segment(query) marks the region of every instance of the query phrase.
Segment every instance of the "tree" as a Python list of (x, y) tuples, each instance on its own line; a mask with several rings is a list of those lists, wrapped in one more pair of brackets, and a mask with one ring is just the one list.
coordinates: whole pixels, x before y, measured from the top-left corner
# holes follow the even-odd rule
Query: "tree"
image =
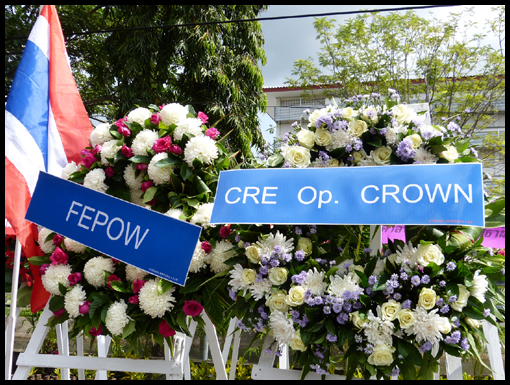
[[(257, 111), (265, 111), (266, 99), (262, 91), (263, 79), (259, 64), (266, 64), (260, 22), (249, 22), (226, 24), (191, 25), (180, 27), (166, 27), (174, 25), (256, 18), (267, 6), (255, 5), (88, 5), (84, 6), (59, 6), (58, 10), (68, 47), (68, 52), (77, 84), (90, 117), (102, 116), (108, 120), (120, 118), (137, 105), (143, 106), (174, 102), (192, 105), (196, 110), (205, 112), (209, 117), (209, 124), (218, 121), (217, 128), (224, 134), (232, 130), (227, 142), (231, 147), (240, 149), (245, 157), (251, 157), (251, 144), (262, 145), (263, 139), (258, 124)], [(6, 37), (27, 36), (38, 14), (38, 6), (10, 6), (5, 6), (6, 20)], [(25, 42), (21, 39), (6, 41), (6, 97)], [(80, 32), (113, 30), (114, 28), (122, 31), (84, 34)]]
[[(498, 105), (505, 93), (505, 73), (504, 28), (505, 24), (504, 5), (492, 9), (497, 12), (495, 18), (486, 22), (487, 32), (497, 37), (499, 43), (496, 48), (482, 43), (486, 35), (475, 21), (464, 21), (472, 9), (450, 14), (446, 21), (419, 17), (412, 10), (405, 13), (373, 14), (360, 14), (335, 28), (334, 19), (316, 18), (314, 24), (318, 38), (322, 44), (318, 57), (319, 67), (311, 59), (295, 61), (292, 73), (293, 78), (287, 79), (287, 85), (304, 87), (304, 96), (311, 96), (310, 85), (324, 84), (328, 85), (339, 84), (339, 89), (330, 89), (325, 93), (330, 96), (345, 97), (355, 94), (365, 94), (374, 92), (385, 94), (389, 88), (397, 89), (404, 103), (429, 102), (434, 125), (445, 119), (461, 118), (458, 122), (466, 134), (476, 136), (497, 119)], [(484, 159), (493, 159), (504, 146), (504, 139), (483, 141)], [(467, 32), (481, 31), (471, 36)]]

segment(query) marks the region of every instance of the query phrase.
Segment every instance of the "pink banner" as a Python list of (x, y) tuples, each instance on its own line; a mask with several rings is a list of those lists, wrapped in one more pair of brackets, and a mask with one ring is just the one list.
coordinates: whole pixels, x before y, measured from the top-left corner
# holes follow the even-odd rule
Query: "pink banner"
[[(499, 228), (484, 229), (483, 236), (484, 238), (482, 244), (483, 246), (493, 248), (505, 248), (505, 227), (497, 227)], [(405, 231), (404, 226), (397, 225), (399, 226), (382, 226), (382, 243), (387, 244), (390, 238), (393, 242), (396, 238), (405, 242)]]

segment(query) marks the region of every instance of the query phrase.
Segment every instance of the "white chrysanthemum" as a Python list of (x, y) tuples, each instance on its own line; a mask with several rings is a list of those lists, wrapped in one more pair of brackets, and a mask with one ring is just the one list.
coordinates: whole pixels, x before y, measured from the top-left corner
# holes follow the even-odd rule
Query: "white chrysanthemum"
[(126, 274), (126, 279), (131, 282), (132, 282), (138, 279), (139, 280), (143, 280), (144, 278), (148, 273), (134, 266), (127, 264), (125, 270)]
[(357, 293), (359, 294), (362, 290), (357, 282), (359, 278), (353, 271), (343, 277), (336, 275), (331, 276), (330, 279), (331, 282), (327, 291), (338, 298), (343, 298), (344, 292), (348, 291), (352, 293)]
[(51, 294), (55, 295), (62, 296), (59, 290), (59, 282), (67, 288), (71, 287), (68, 277), (72, 272), (71, 266), (67, 264), (57, 264), (55, 265), (50, 265), (42, 276), (42, 282), (46, 290)]
[(473, 283), (471, 287), (469, 288), (470, 294), (476, 298), (481, 302), (483, 303), (486, 301), (485, 296), (486, 291), (487, 293), (489, 283), (488, 282), (486, 278), (486, 275), (480, 275), (480, 270), (477, 270), (474, 275), (473, 279)]
[(41, 249), (45, 254), (49, 254), (53, 252), (54, 251), (56, 247), (51, 238), (47, 243), (46, 239), (53, 231), (49, 229), (42, 227), (39, 230), (38, 238), (38, 242)]
[(212, 271), (217, 274), (223, 271), (230, 269), (231, 266), (225, 265), (224, 262), (229, 259), (235, 256), (236, 254), (234, 247), (228, 240), (222, 240), (217, 243), (215, 248), (210, 252), (210, 266)]
[(180, 141), (184, 133), (189, 133), (195, 136), (200, 136), (205, 135), (201, 126), (203, 122), (197, 118), (186, 118), (179, 123), (175, 129), (173, 135), (173, 139), (176, 141)]
[(148, 167), (148, 172), (149, 178), (153, 181), (156, 186), (170, 182), (170, 178), (169, 169), (173, 170), (174, 166), (166, 167), (158, 167), (154, 165), (159, 161), (168, 158), (168, 153), (163, 152), (154, 156), (151, 160)]
[(412, 269), (418, 265), (416, 254), (417, 248), (413, 247), (412, 243), (410, 241), (402, 247), (397, 245), (396, 257), (394, 260), (397, 264), (408, 265)]
[(61, 174), (61, 178), (67, 180), (69, 180), (69, 176), (73, 173), (79, 170), (79, 169), (74, 161), (72, 161), (66, 165), (63, 169)]
[(87, 246), (80, 243), (69, 238), (65, 238), (64, 241), (65, 246), (68, 251), (72, 251), (78, 253), (84, 253), (86, 247)]
[(282, 254), (285, 253), (290, 253), (293, 249), (294, 245), (293, 244), (293, 238), (287, 240), (285, 236), (278, 231), (275, 235), (271, 233), (266, 239), (260, 237), (257, 243), (261, 248), (260, 254), (262, 255), (266, 254), (270, 255), (274, 250), (274, 246), (281, 246), (282, 250)]
[(105, 171), (101, 168), (95, 168), (87, 173), (84, 179), (83, 186), (103, 193), (108, 189), (108, 185), (105, 184), (106, 176)]
[(127, 116), (127, 122), (132, 123), (130, 122), (135, 122), (139, 124), (143, 127), (145, 127), (145, 120), (150, 119), (152, 115), (152, 112), (146, 108), (140, 107), (131, 111)]
[(198, 241), (192, 258), (189, 270), (189, 272), (194, 273), (196, 273), (201, 269), (206, 266), (205, 262), (207, 258), (207, 255), (201, 246), (201, 242), (199, 241)]
[(440, 315), (436, 314), (439, 309), (435, 309), (429, 312), (421, 307), (419, 305), (415, 310), (415, 323), (410, 327), (404, 330), (408, 335), (415, 334), (415, 338), (417, 342), (427, 341), (434, 344), (444, 339), (440, 330), (442, 323)]
[(388, 145), (392, 145), (393, 146), (397, 145), (398, 141), (398, 139), (397, 132), (391, 127), (387, 127), (387, 130), (385, 134), (386, 141)]
[(175, 219), (180, 219), (180, 216), (184, 214), (184, 211), (180, 209), (176, 209), (170, 208), (165, 214), (165, 215)]
[(351, 264), (352, 266), (354, 262), (353, 259), (343, 261), (339, 266), (338, 264), (338, 269), (335, 273), (335, 275), (342, 277), (349, 273), (351, 270)]
[(186, 119), (187, 115), (189, 112), (187, 108), (177, 103), (171, 103), (164, 106), (160, 112), (160, 116), (162, 121), (165, 125), (169, 126), (173, 124), (177, 125), (182, 121)]
[(295, 334), (295, 330), (293, 326), (293, 322), (292, 318), (288, 318), (286, 313), (281, 312), (276, 310), (270, 314), (269, 319), (269, 327), (273, 334), (274, 338), (278, 341), (279, 345), (291, 344), (294, 338)]
[(117, 145), (118, 141), (117, 139), (113, 139), (106, 142), (102, 145), (101, 152), (100, 151), (101, 157), (101, 163), (104, 165), (112, 165), (108, 162), (107, 158), (114, 158), (116, 153), (121, 149), (121, 146)]
[(76, 284), (71, 290), (66, 293), (64, 300), (64, 305), (65, 309), (68, 313), (71, 318), (76, 318), (80, 316), (79, 307), (85, 303), (86, 297), (86, 293), (83, 288), (80, 284)]
[(137, 189), (135, 190), (130, 190), (130, 202), (143, 207), (147, 205), (143, 201), (143, 197), (142, 199), (143, 192), (141, 189)]
[(158, 132), (147, 129), (144, 129), (136, 136), (132, 143), (131, 149), (135, 155), (148, 156), (147, 149), (153, 153), (152, 147), (154, 143), (159, 137)]
[(90, 142), (92, 147), (95, 147), (97, 145), (101, 145), (108, 141), (112, 140), (113, 138), (110, 133), (110, 129), (111, 125), (107, 123), (102, 123), (98, 125), (97, 125), (91, 133), (90, 136)]
[(122, 334), (124, 328), (129, 322), (129, 318), (126, 312), (128, 306), (122, 298), (120, 301), (115, 302), (108, 308), (105, 320), (105, 326), (112, 334), (117, 336)]
[(211, 225), (209, 224), (211, 217), (214, 204), (212, 203), (210, 203), (200, 204), (196, 211), (194, 215), (190, 218), (190, 223), (194, 224), (198, 224), (202, 226), (204, 228), (211, 227), (215, 227), (215, 225)]
[(95, 257), (86, 262), (83, 271), (85, 277), (89, 284), (90, 284), (96, 288), (102, 287), (106, 285), (103, 271), (107, 271), (111, 273), (115, 272), (115, 264), (111, 258), (101, 257)]
[[(394, 325), (391, 321), (384, 320), (380, 317), (376, 317), (370, 309), (367, 316), (367, 321), (363, 325), (363, 329), (364, 333), (367, 338), (368, 342), (374, 345), (382, 344), (384, 343), (392, 347), (392, 337)], [(377, 312), (380, 313), (380, 306), (377, 307)]]
[(352, 145), (352, 137), (349, 135), (350, 134), (342, 129), (337, 129), (339, 130), (334, 130), (331, 134), (331, 144), (330, 144), (326, 146), (326, 150), (331, 151), (337, 148), (342, 148), (347, 146), (348, 145)]
[(196, 158), (205, 164), (211, 164), (213, 160), (218, 158), (218, 149), (214, 140), (207, 136), (199, 136), (190, 139), (186, 145), (184, 152), (184, 159), (191, 168), (193, 166), (193, 162)]
[(419, 148), (415, 150), (414, 164), (436, 164), (439, 159), (439, 158), (424, 148)]
[(242, 279), (243, 268), (240, 264), (236, 264), (232, 270), (230, 271), (230, 275), (231, 279), (228, 284), (230, 285), (235, 292), (237, 292), (241, 290), (246, 290), (249, 286), (244, 283)]
[(324, 272), (318, 272), (315, 266), (313, 270), (308, 270), (308, 276), (302, 285), (305, 290), (310, 290), (312, 294), (316, 296), (324, 294), (324, 292), (327, 288), (327, 284), (324, 280)]
[(254, 281), (249, 288), (250, 291), (252, 295), (252, 298), (256, 300), (257, 301), (265, 297), (267, 298), (272, 291), (272, 284), (270, 280), (266, 278), (263, 279), (257, 282), (257, 280)]
[(158, 285), (159, 279), (153, 279), (148, 281), (147, 281), (141, 289), (138, 295), (139, 305), (145, 314), (149, 315), (153, 318), (159, 317), (157, 318), (163, 317), (166, 311), (171, 310), (174, 306), (175, 298), (171, 295), (175, 291), (175, 287), (173, 287), (161, 295), (158, 294)]
[(127, 165), (124, 171), (124, 179), (126, 183), (130, 190), (137, 190), (141, 189), (142, 184), (144, 175), (145, 175), (145, 171), (141, 171), (139, 176), (135, 178), (136, 172), (137, 170), (133, 169), (133, 167), (130, 163), (129, 165)]

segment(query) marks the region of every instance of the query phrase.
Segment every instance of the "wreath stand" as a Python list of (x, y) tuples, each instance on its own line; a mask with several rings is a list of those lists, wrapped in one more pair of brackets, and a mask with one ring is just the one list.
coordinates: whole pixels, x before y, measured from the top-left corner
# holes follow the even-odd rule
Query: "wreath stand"
[[(97, 370), (96, 380), (107, 380), (107, 371), (139, 372), (150, 373), (165, 373), (167, 379), (190, 379), (189, 353), (198, 322), (192, 319), (189, 328), (191, 338), (181, 333), (177, 333), (173, 338), (174, 342), (174, 358), (171, 357), (170, 349), (165, 341), (164, 347), (165, 355), (165, 360), (153, 360), (114, 358), (107, 357), (109, 346), (112, 339), (108, 336), (97, 336), (98, 350), (98, 357), (84, 357), (83, 340), (82, 333), (77, 338), (77, 356), (69, 356), (69, 342), (67, 321), (57, 326), (57, 342), (59, 351), (59, 355), (38, 354), (49, 329), (46, 325), (49, 319), (53, 315), (49, 308), (48, 302), (42, 314), (24, 353), (20, 354), (17, 361), (17, 368), (12, 380), (26, 380), (32, 367), (57, 367), (61, 369), (61, 379), (70, 380), (70, 368), (78, 369), (78, 379), (85, 379), (84, 370), (89, 369)], [(206, 313), (202, 312), (201, 316), (205, 323), (205, 331), (217, 375), (217, 379), (226, 380), (227, 376), (223, 357), (215, 328)], [(228, 349), (230, 345), (226, 343), (224, 349)]]

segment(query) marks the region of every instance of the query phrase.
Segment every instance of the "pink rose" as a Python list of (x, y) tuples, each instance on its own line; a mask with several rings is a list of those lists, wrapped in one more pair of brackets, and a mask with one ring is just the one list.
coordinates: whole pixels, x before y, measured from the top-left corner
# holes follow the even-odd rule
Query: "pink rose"
[(83, 165), (88, 169), (92, 166), (93, 163), (97, 161), (97, 158), (92, 154), (90, 153), (86, 155), (82, 160)]
[(164, 337), (170, 337), (175, 335), (176, 334), (175, 330), (170, 327), (166, 320), (163, 320), (159, 325), (159, 333)]
[(231, 233), (231, 229), (227, 226), (223, 226), (220, 230), (220, 236), (223, 238), (227, 238)]
[(143, 182), (142, 181), (141, 190), (144, 192), (150, 188), (151, 186), (152, 188), (153, 183), (150, 179), (149, 181)]
[(167, 151), (171, 144), (171, 140), (170, 136), (167, 136), (160, 138), (155, 141), (152, 148), (157, 153), (159, 153)]
[(220, 135), (220, 133), (216, 128), (212, 127), (208, 129), (207, 128), (205, 135), (209, 137), (214, 140)]
[(114, 123), (118, 128), (126, 127), (127, 129), (127, 127), (124, 122), (127, 121), (127, 116), (118, 120)]
[(89, 312), (90, 307), (90, 303), (89, 301), (85, 301), (82, 305), (79, 305), (79, 313), (82, 314), (88, 314)]
[(128, 302), (132, 304), (138, 304), (139, 302), (138, 295), (133, 295), (135, 296), (129, 297)]
[(64, 306), (63, 308), (56, 311), (53, 311), (53, 313), (57, 319), (59, 317), (65, 312), (65, 310)]
[(147, 169), (148, 168), (148, 164), (146, 163), (139, 163), (136, 165), (136, 169), (139, 170), (141, 170), (142, 171)]
[(56, 247), (55, 251), (51, 254), (50, 259), (52, 261), (51, 265), (62, 264), (66, 264), (68, 261), (68, 256), (60, 247)]
[(43, 274), (44, 276), (45, 272), (50, 265), (51, 264), (44, 264), (40, 266), (39, 271), (42, 276)]
[(116, 281), (121, 281), (121, 279), (115, 275), (113, 274), (111, 274), (108, 278), (107, 287), (113, 290), (114, 290), (112, 286), (111, 287), (111, 282)]
[(208, 120), (208, 116), (204, 113), (200, 111), (199, 110), (197, 117), (201, 120), (203, 124), (206, 124)]
[(155, 125), (158, 125), (161, 120), (161, 116), (160, 118), (159, 113), (156, 113), (152, 115), (150, 119), (150, 122)]
[(182, 154), (183, 151), (182, 150), (178, 145), (170, 145), (169, 150), (169, 152), (177, 155)]
[(186, 315), (194, 317), (199, 315), (201, 314), (203, 310), (203, 306), (198, 302), (193, 300), (189, 301), (185, 301), (185, 303), (183, 307), (183, 310)]
[(82, 149), (80, 153), (83, 157), (91, 153), (90, 151), (86, 149)]
[(114, 172), (113, 168), (109, 166), (105, 171), (106, 176), (109, 177), (113, 177), (114, 173)]
[(96, 145), (93, 150), (92, 153), (95, 157), (99, 152), (100, 154), (102, 147), (102, 145)]
[(137, 279), (134, 281), (133, 282), (133, 293), (135, 294), (139, 293), (139, 292), (144, 285), (145, 285), (146, 281)]
[(131, 133), (130, 129), (126, 126), (122, 127), (119, 127), (117, 131), (125, 137), (129, 137), (131, 134)]
[(90, 335), (95, 337), (101, 335), (102, 333), (102, 326), (101, 323), (97, 329), (93, 326), (91, 327), (90, 332), (89, 330)]
[(202, 248), (207, 254), (211, 252), (212, 248), (211, 244), (207, 241), (205, 241), (201, 243), (201, 246)]
[(134, 156), (132, 149), (124, 145), (121, 150), (122, 153), (126, 158), (130, 158)]
[(54, 245), (59, 246), (60, 246), (61, 242), (62, 242), (63, 238), (61, 235), (57, 234), (55, 234), (54, 238), (53, 236), (53, 241)]
[(77, 273), (73, 273), (68, 276), (68, 280), (72, 286), (73, 285), (74, 285), (81, 281), (82, 277), (80, 272), (75, 272)]

